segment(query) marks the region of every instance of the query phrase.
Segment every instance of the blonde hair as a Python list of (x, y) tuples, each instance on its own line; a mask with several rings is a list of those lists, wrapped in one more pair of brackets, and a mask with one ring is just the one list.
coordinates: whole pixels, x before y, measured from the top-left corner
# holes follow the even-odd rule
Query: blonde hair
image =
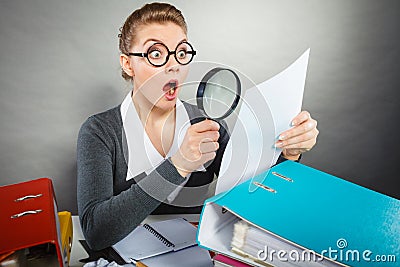
[[(137, 29), (141, 26), (147, 25), (153, 23), (157, 23), (164, 24), (168, 22), (172, 22), (181, 27), (185, 34), (187, 34), (187, 25), (183, 16), (180, 10), (173, 6), (167, 3), (163, 3), (154, 2), (145, 5), (139, 9), (135, 10), (126, 20), (124, 24), (120, 29), (119, 40), (119, 49), (122, 54), (129, 54), (131, 47), (135, 40), (136, 34)], [(132, 80), (132, 77), (130, 76), (122, 70), (122, 77), (126, 80)]]

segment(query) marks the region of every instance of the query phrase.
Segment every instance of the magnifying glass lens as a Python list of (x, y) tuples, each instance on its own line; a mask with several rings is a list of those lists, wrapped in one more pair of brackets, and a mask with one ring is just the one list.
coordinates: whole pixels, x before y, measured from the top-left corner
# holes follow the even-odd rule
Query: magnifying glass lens
[(226, 117), (231, 114), (236, 107), (238, 103), (240, 94), (240, 82), (238, 76), (232, 71), (228, 69), (217, 68), (207, 73), (203, 80), (203, 91), (198, 100), (200, 103), (204, 112), (209, 118), (216, 119), (222, 119)]

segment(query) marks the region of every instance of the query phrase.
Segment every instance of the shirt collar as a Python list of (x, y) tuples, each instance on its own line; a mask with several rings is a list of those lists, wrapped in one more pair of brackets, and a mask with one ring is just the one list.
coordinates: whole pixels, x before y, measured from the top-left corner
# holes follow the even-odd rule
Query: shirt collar
[[(128, 171), (126, 179), (127, 181), (144, 172), (148, 174), (153, 170), (167, 158), (172, 156), (177, 152), (190, 125), (190, 121), (189, 116), (182, 102), (178, 98), (176, 104), (176, 123), (173, 143), (170, 150), (164, 158), (154, 147), (146, 133), (132, 100), (131, 92), (129, 92), (122, 103), (120, 109), (123, 125), (127, 143), (128, 155)], [(203, 165), (198, 170), (204, 170)]]

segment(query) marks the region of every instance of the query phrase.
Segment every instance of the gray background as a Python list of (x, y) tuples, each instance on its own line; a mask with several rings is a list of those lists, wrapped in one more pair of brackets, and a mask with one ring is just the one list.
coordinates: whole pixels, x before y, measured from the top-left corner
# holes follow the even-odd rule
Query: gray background
[[(400, 150), (397, 129), (399, 110), (399, 76), (400, 48), (399, 44), (400, 2), (396, 0), (390, 1), (362, 0), (308, 1), (221, 1), (172, 1), (184, 13), (189, 27), (189, 38), (199, 52), (197, 60), (218, 62), (234, 67), (259, 84), (285, 68), (310, 46), (311, 52), (303, 105), (319, 122), (320, 135), (317, 146), (304, 156), (303, 163), (400, 199), (398, 154)], [(143, 5), (143, 1), (120, 1), (0, 0), (0, 186), (39, 177), (49, 177), (53, 179), (60, 210), (69, 210), (76, 214), (76, 137), (81, 124), (88, 116), (119, 104), (130, 87), (120, 77), (117, 34), (125, 19), (133, 10)]]

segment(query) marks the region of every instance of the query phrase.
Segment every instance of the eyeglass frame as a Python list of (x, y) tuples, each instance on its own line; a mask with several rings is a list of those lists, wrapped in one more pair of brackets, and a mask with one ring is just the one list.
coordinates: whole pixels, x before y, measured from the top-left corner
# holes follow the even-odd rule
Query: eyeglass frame
[[(169, 60), (170, 55), (174, 55), (176, 61), (181, 65), (186, 65), (190, 63), (193, 59), (196, 54), (196, 52), (193, 47), (189, 42), (185, 41), (181, 41), (176, 47), (174, 51), (170, 51), (168, 47), (163, 43), (159, 42), (157, 42), (153, 44), (148, 48), (146, 53), (129, 53), (126, 55), (131, 56), (136, 56), (146, 58), (148, 62), (152, 65), (156, 67), (161, 67), (167, 64)], [(168, 51), (165, 62), (162, 64), (157, 65), (157, 64), (152, 63), (148, 56), (150, 48), (158, 44), (164, 46), (167, 50)], [(181, 63), (178, 59), (176, 53), (176, 48), (185, 43), (193, 50), (191, 51), (186, 51), (187, 54), (191, 54), (192, 56), (190, 60), (186, 63)]]

